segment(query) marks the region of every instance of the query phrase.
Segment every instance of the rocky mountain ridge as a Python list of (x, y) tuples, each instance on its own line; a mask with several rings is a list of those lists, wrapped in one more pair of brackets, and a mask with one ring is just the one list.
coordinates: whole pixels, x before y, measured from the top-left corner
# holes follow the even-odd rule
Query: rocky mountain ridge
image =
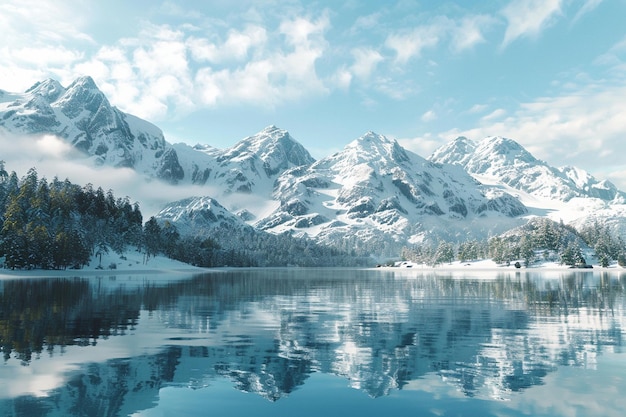
[(536, 158), (518, 143), (511, 139), (500, 137), (488, 137), (476, 142), (464, 137), (460, 137), (434, 151), (429, 160), (438, 163), (461, 165), (469, 174), (491, 178), (517, 189), (539, 197), (559, 200), (565, 202), (577, 197), (588, 198), (596, 198), (609, 202), (626, 203), (626, 194), (618, 189), (609, 181), (605, 180), (599, 181), (585, 171), (571, 166), (555, 168)]
[[(183, 232), (197, 235), (210, 234), (215, 228), (241, 230), (252, 228), (276, 234), (287, 233), (344, 249), (393, 256), (403, 245), (442, 239), (456, 241), (493, 236), (525, 223), (529, 216), (547, 214), (557, 220), (569, 214), (566, 220), (579, 224), (587, 221), (610, 218), (616, 229), (626, 230), (626, 195), (608, 181), (600, 181), (584, 171), (573, 167), (555, 168), (537, 159), (515, 141), (500, 137), (489, 137), (477, 142), (461, 137), (438, 149), (427, 159), (405, 149), (397, 141), (370, 131), (351, 142), (341, 151), (317, 161), (285, 130), (270, 126), (226, 149), (219, 149), (206, 145), (169, 144), (158, 127), (113, 107), (90, 77), (81, 77), (65, 88), (55, 80), (46, 80), (21, 93), (0, 92), (0, 130), (19, 135), (51, 134), (63, 138), (95, 163), (132, 168), (145, 177), (182, 185), (197, 185), (198, 195), (169, 203), (156, 217), (174, 223)], [(543, 204), (550, 205), (550, 210), (540, 210)]]
[(126, 167), (135, 169), (140, 173), (174, 183), (182, 179), (183, 173), (171, 145), (165, 141), (162, 131), (152, 124), (129, 114), (123, 112), (111, 105), (105, 95), (98, 88), (91, 77), (85, 76), (77, 79), (65, 89), (58, 81), (50, 79), (37, 83), (25, 92), (21, 94), (3, 92), (0, 96), (1, 127), (12, 134), (53, 134), (64, 139), (93, 160), (95, 164), (105, 164), (117, 167)]

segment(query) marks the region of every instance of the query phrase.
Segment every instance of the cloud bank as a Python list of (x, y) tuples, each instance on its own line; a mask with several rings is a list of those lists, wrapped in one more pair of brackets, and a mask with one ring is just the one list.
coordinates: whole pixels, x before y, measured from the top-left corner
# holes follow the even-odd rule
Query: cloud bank
[(156, 213), (167, 203), (192, 196), (215, 196), (215, 190), (207, 186), (178, 185), (174, 186), (146, 177), (129, 168), (117, 168), (109, 166), (94, 166), (92, 161), (61, 138), (51, 135), (18, 136), (0, 133), (0, 160), (5, 161), (5, 170), (9, 173), (13, 171), (21, 178), (32, 168), (36, 169), (40, 179), (45, 177), (49, 182), (56, 177), (60, 180), (69, 179), (72, 183), (82, 186), (92, 184), (95, 188), (102, 187), (105, 191), (112, 190), (117, 198), (129, 197), (131, 202), (138, 202), (145, 220)]

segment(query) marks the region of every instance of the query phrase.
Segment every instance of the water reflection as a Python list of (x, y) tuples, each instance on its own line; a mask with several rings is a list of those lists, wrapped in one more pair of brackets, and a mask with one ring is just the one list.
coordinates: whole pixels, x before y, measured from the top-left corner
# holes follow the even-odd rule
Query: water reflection
[(468, 397), (504, 399), (533, 386), (544, 384), (546, 376), (561, 366), (593, 369), (602, 352), (622, 352), (625, 319), (625, 276), (580, 271), (551, 277), (521, 273), (476, 278), (387, 271), (345, 270), (298, 270), (282, 269), (212, 273), (158, 283), (147, 277), (66, 278), (0, 281), (0, 344), (5, 361), (0, 379), (0, 410), (2, 415), (126, 415), (153, 407), (163, 386), (207, 387), (226, 377), (238, 391), (253, 392), (274, 402), (306, 384), (311, 375), (319, 373), (340, 376), (350, 385), (376, 399), (435, 375)]

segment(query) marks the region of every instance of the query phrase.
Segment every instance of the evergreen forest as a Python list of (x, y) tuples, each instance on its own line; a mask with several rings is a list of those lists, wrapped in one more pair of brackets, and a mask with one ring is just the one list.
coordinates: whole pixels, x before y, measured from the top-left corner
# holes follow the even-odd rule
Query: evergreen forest
[(594, 257), (600, 266), (607, 267), (616, 260), (621, 267), (626, 267), (626, 249), (623, 239), (607, 225), (595, 222), (578, 230), (571, 226), (545, 218), (533, 218), (525, 225), (498, 236), (483, 241), (471, 240), (455, 243), (444, 241), (403, 248), (401, 256), (404, 260), (434, 266), (450, 263), (454, 261), (467, 262), (489, 258), (499, 265), (508, 265), (517, 263), (517, 267), (527, 267), (539, 262), (552, 262), (570, 266), (586, 267), (590, 263), (588, 257)]

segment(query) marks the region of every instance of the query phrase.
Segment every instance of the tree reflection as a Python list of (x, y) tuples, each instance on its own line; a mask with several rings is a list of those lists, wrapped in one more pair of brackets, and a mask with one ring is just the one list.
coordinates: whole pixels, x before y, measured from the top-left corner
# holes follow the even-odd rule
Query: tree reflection
[[(228, 377), (239, 390), (257, 393), (274, 402), (303, 385), (312, 372), (330, 373), (346, 378), (351, 386), (377, 398), (427, 375), (436, 374), (469, 396), (489, 395), (499, 397), (543, 383), (544, 377), (558, 366), (593, 366), (594, 357), (606, 350), (621, 350), (625, 317), (625, 275), (574, 272), (548, 279), (529, 273), (502, 274), (488, 279), (461, 279), (452, 275), (422, 275), (404, 276), (388, 271), (320, 270), (281, 270), (238, 271), (206, 274), (161, 285), (148, 282), (130, 288), (102, 279), (7, 280), (0, 284), (0, 340), (5, 361), (16, 359), (26, 364), (45, 351), (53, 354), (69, 344), (92, 348), (103, 338), (122, 336), (139, 324), (142, 311), (159, 321), (164, 328), (177, 330), (181, 338), (161, 341), (160, 354), (90, 364), (54, 395), (71, 397), (74, 405), (101, 415), (102, 405), (97, 398), (112, 397), (110, 406), (122, 411), (122, 402), (133, 396), (132, 404), (149, 403), (161, 387), (168, 384), (202, 385), (217, 377)], [(185, 343), (201, 332), (205, 344)]]
[(33, 359), (33, 355), (40, 355), (44, 349), (50, 354), (54, 353), (56, 347), (62, 347), (70, 345), (95, 345), (98, 339), (121, 334), (130, 326), (136, 322), (141, 304), (142, 293), (130, 293), (121, 288), (111, 291), (103, 291), (93, 286), (87, 279), (73, 278), (62, 278), (58, 279), (37, 279), (11, 280), (2, 282), (0, 296), (0, 346), (5, 362), (13, 356), (26, 364)]

